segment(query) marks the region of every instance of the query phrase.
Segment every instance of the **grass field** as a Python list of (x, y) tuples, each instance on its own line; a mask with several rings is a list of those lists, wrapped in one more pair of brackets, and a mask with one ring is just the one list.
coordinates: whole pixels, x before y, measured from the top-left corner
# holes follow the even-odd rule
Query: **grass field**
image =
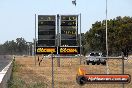
[[(51, 59), (43, 59), (40, 66), (38, 64), (38, 60), (35, 67), (35, 61), (34, 57), (28, 57), (16, 56), (14, 64), (12, 77), (10, 81), (9, 82), (9, 88), (51, 88), (52, 79), (51, 72), (52, 74), (51, 63)], [(87, 84), (83, 86), (78, 85), (76, 82), (76, 76), (78, 69), (78, 68), (80, 65), (80, 59), (76, 58), (62, 58), (64, 59), (60, 59), (61, 65), (60, 63), (60, 67), (57, 67), (57, 59), (54, 59), (54, 88), (122, 88), (122, 84)], [(81, 65), (81, 67), (84, 67), (87, 71), (88, 74), (105, 74), (106, 72), (106, 66), (100, 65), (93, 65), (89, 64), (91, 65)], [(109, 70), (110, 74), (121, 74), (122, 72), (122, 67), (121, 60), (109, 60), (108, 62), (109, 66)], [(128, 74), (132, 75), (132, 59), (130, 59), (125, 61), (125, 73)], [(125, 88), (132, 88), (132, 82), (128, 84), (125, 84)]]

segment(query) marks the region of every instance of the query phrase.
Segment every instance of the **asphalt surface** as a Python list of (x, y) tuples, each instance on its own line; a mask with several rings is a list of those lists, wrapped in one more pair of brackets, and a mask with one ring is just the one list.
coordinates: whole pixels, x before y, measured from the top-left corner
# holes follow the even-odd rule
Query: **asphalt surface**
[(0, 72), (7, 66), (12, 59), (12, 56), (6, 55), (0, 55)]

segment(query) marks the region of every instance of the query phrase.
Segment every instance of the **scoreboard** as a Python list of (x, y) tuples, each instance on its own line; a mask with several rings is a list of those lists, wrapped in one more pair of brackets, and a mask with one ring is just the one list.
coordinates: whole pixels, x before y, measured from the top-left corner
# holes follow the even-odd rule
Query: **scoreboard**
[(77, 43), (78, 41), (78, 15), (58, 15), (60, 16), (52, 15), (38, 15), (38, 40), (36, 46), (36, 54), (51, 54), (51, 53), (55, 54), (59, 53), (57, 54), (79, 54), (80, 52), (80, 48), (79, 48)]
[(56, 16), (54, 15), (38, 15), (38, 46), (55, 46), (55, 41), (56, 37), (55, 39), (56, 33), (56, 26), (55, 28), (56, 24)]
[(61, 22), (60, 20), (61, 32), (61, 36), (60, 34), (61, 38), (60, 36), (61, 40), (61, 46), (77, 46), (77, 42), (78, 28), (78, 15), (62, 15), (60, 16)]

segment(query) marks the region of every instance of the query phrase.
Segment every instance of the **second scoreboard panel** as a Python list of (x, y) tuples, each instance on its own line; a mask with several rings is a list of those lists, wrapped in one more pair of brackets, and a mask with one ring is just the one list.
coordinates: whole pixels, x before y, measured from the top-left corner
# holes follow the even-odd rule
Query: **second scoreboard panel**
[(60, 23), (61, 21), (60, 27), (61, 25), (61, 46), (77, 46), (77, 42), (78, 30), (78, 15), (61, 15), (61, 20)]

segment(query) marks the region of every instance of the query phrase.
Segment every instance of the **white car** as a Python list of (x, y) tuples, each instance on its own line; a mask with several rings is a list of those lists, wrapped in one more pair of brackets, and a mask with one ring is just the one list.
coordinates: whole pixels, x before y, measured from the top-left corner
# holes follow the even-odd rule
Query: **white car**
[(91, 64), (92, 62), (92, 65), (98, 64), (97, 65), (101, 64), (106, 65), (106, 59), (102, 58), (100, 57), (102, 57), (102, 53), (93, 52), (91, 53), (87, 56), (86, 57), (86, 62), (88, 66), (90, 62)]

